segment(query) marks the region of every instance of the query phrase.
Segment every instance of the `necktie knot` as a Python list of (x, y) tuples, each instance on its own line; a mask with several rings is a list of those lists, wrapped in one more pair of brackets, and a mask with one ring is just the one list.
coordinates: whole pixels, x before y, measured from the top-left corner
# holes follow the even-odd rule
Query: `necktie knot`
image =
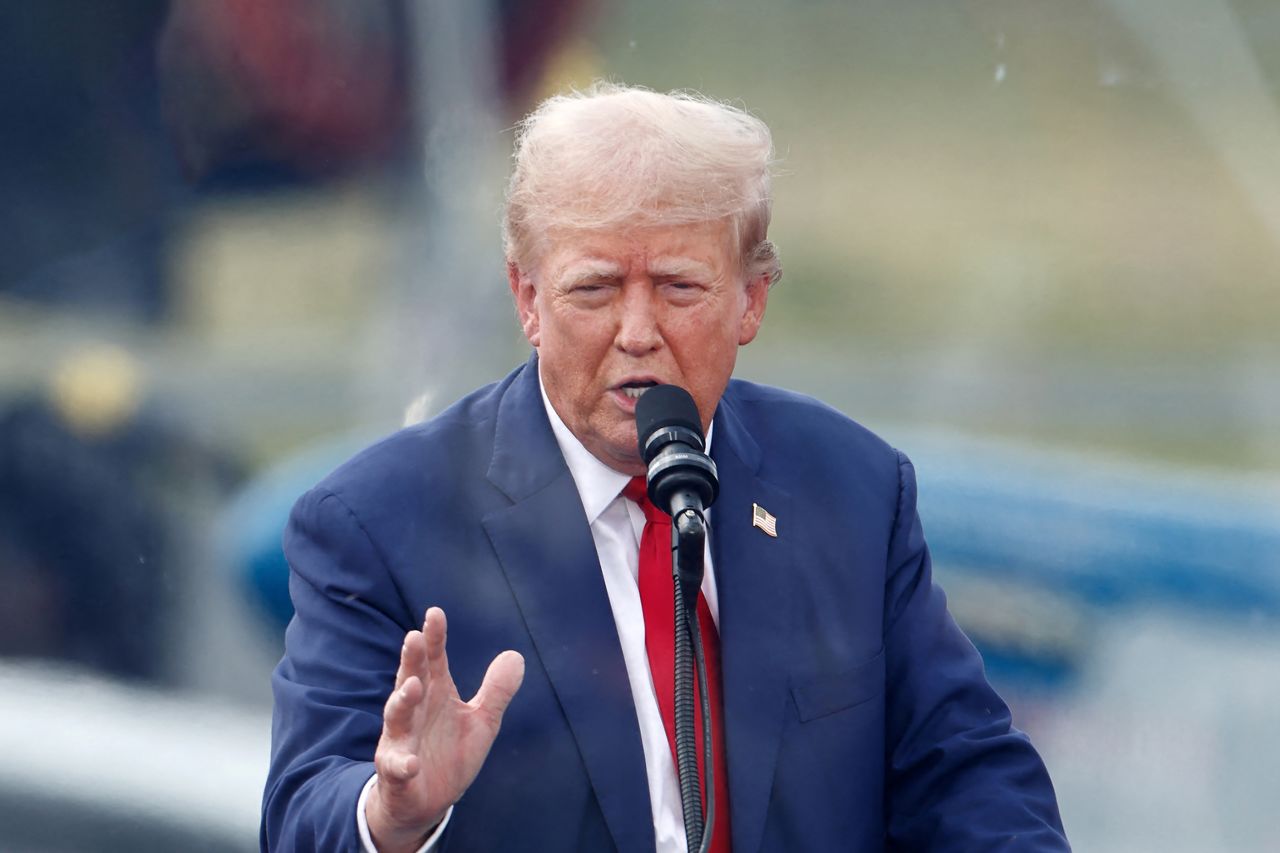
[(670, 523), (670, 517), (657, 508), (648, 497), (646, 477), (638, 476), (631, 479), (624, 488), (622, 493), (624, 497), (638, 504), (644, 513), (647, 523)]

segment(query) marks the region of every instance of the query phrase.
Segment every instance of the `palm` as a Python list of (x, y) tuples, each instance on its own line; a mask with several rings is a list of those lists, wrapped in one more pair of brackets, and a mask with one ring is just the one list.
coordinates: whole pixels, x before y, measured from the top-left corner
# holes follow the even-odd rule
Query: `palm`
[(434, 607), (427, 613), (422, 632), (410, 632), (405, 642), (395, 688), (385, 707), (383, 729), (375, 759), (379, 781), (366, 809), (370, 828), (380, 846), (394, 847), (403, 840), (412, 850), (475, 779), (499, 730), (502, 715), (523, 678), (523, 659), (516, 652), (505, 652), (492, 662), (480, 689), (470, 702), (462, 701), (449, 672), (445, 647), (446, 624), (443, 612)]

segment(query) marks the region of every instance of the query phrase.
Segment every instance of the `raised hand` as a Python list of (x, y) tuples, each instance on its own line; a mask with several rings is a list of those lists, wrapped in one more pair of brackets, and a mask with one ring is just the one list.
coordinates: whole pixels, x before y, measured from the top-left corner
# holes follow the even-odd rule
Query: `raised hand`
[(383, 730), (374, 756), (378, 779), (366, 801), (366, 820), (379, 853), (416, 850), (476, 777), (498, 733), (502, 717), (524, 677), (524, 658), (514, 650), (501, 653), (490, 664), (478, 693), (468, 703), (461, 700), (449, 671), (446, 650), (447, 623), (444, 612), (435, 606), (427, 611), (422, 630), (409, 632), (404, 641), (395, 688), (385, 706)]

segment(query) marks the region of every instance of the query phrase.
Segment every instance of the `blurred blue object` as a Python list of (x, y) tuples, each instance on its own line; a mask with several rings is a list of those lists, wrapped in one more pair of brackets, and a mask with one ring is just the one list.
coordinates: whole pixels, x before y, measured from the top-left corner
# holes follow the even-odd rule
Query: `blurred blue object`
[(1010, 443), (945, 434), (904, 431), (895, 435), (917, 466), (920, 487), (920, 509), (940, 580), (949, 593), (953, 613), (980, 648), (995, 681), (1023, 688), (1058, 684), (1080, 670), (1099, 622), (1120, 620), (1152, 609), (1204, 619), (1280, 624), (1280, 482), (1239, 474), (1144, 465), (1128, 459), (1076, 452), (1048, 451)]
[(329, 438), (308, 446), (262, 472), (229, 502), (220, 521), (220, 541), (227, 558), (225, 562), (238, 575), (239, 587), (276, 633), (282, 633), (293, 613), (288, 587), (288, 567), (281, 541), (284, 528), (294, 502), (333, 469), (378, 437), (376, 432), (361, 430)]
[(1280, 617), (1280, 482), (1217, 473), (1159, 468), (1107, 457), (1039, 451), (991, 442), (946, 438), (921, 440), (913, 453), (921, 483), (921, 506), (936, 561), (972, 570), (1041, 581), (1096, 606), (1107, 607), (1158, 603), (1216, 611), (1229, 616)]

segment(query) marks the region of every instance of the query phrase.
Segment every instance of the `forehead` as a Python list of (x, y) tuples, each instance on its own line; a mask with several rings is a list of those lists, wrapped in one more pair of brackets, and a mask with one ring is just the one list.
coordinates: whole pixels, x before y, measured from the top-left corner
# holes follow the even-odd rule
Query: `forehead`
[(703, 275), (719, 276), (732, 267), (734, 260), (727, 221), (717, 220), (709, 222), (661, 226), (622, 227), (607, 229), (556, 229), (547, 234), (539, 268), (542, 275), (555, 279), (588, 276), (616, 276), (639, 271), (655, 276)]

